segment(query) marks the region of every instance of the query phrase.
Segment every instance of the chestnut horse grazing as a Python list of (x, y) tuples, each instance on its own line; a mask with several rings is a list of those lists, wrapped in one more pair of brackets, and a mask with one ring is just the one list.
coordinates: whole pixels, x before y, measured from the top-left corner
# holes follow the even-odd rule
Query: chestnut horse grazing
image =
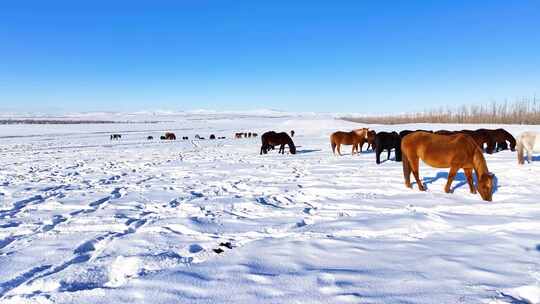
[(285, 145), (289, 145), (289, 150), (291, 154), (296, 154), (296, 148), (291, 138), (287, 133), (283, 132), (277, 133), (273, 131), (265, 132), (261, 137), (262, 144), (261, 147), (260, 154), (267, 154), (269, 149), (273, 149), (274, 145), (275, 146), (280, 144), (279, 153), (284, 154)]
[(518, 162), (520, 164), (524, 164), (524, 149), (527, 153), (528, 163), (532, 162), (532, 152), (540, 152), (540, 132), (528, 132), (524, 132), (519, 135), (517, 142)]
[(364, 142), (368, 137), (368, 128), (362, 128), (348, 132), (338, 131), (331, 134), (330, 139), (332, 150), (335, 155), (336, 149), (337, 149), (338, 154), (342, 156), (340, 149), (341, 144), (348, 145), (352, 145), (352, 154), (354, 155), (358, 150), (359, 145), (364, 143)]
[(420, 180), (419, 175), (419, 160), (421, 159), (427, 164), (436, 168), (450, 168), (447, 183), (445, 187), (445, 192), (450, 193), (452, 181), (460, 168), (464, 170), (471, 193), (476, 194), (476, 189), (473, 183), (472, 170), (476, 172), (478, 184), (477, 188), (483, 200), (488, 201), (492, 201), (493, 181), (493, 175), (489, 171), (481, 149), (472, 137), (465, 134), (445, 135), (441, 135), (424, 132), (415, 132), (404, 137), (401, 143), (401, 149), (403, 157), (403, 170), (406, 187), (412, 188), (410, 178), (411, 170), (420, 190), (425, 192), (425, 188)]

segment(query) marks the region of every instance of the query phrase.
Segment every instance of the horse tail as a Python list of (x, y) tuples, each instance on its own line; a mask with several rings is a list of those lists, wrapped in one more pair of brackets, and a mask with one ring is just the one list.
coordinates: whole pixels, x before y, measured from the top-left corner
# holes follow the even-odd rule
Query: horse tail
[(336, 144), (331, 138), (331, 145), (333, 153), (335, 154)]
[(260, 155), (264, 154), (262, 153), (266, 154), (268, 149), (267, 145), (268, 145), (266, 136), (268, 135), (264, 134), (261, 137), (261, 144)]
[(518, 164), (523, 164), (524, 162), (524, 148), (522, 140), (522, 138), (518, 138), (516, 147), (518, 160)]

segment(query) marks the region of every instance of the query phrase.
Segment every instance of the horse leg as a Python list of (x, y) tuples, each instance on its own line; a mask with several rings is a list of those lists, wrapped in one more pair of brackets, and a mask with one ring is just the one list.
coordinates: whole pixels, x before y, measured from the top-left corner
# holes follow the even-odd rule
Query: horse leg
[(486, 151), (488, 154), (492, 154), (494, 152), (495, 148), (495, 142), (493, 140), (489, 140), (487, 143), (487, 147)]
[(410, 178), (411, 170), (408, 158), (406, 155), (403, 155), (403, 171), (405, 183), (405, 186), (409, 188), (412, 188), (411, 181), (410, 183)]
[(391, 148), (389, 148), (387, 149), (388, 153), (387, 156), (387, 160), (391, 159), (390, 158), (391, 150)]
[(376, 163), (379, 164), (380, 164), (380, 155), (382, 152), (382, 151), (378, 146), (376, 149)]
[(518, 164), (524, 164), (524, 147), (521, 141), (519, 143), (518, 141), (516, 148), (517, 150)]
[(409, 159), (410, 164), (413, 175), (418, 185), (419, 190), (421, 191), (425, 191), (425, 188), (421, 181), (419, 177), (419, 158), (416, 156), (412, 158), (414, 159)]
[(532, 162), (533, 150), (532, 148), (530, 149), (527, 148), (527, 154), (528, 162), (530, 163)]
[(473, 194), (476, 194), (476, 189), (474, 186), (472, 173), (472, 169), (469, 168), (467, 169), (464, 168), (464, 170), (467, 180), (468, 184), (470, 188), (470, 192)]
[(450, 193), (451, 191), (451, 185), (459, 169), (458, 167), (451, 167), (448, 176), (447, 183), (445, 187), (445, 191), (446, 193)]
[(342, 156), (340, 149), (341, 145), (342, 144), (338, 143), (337, 146), (338, 155), (341, 156)]
[(402, 161), (402, 154), (400, 145), (397, 145), (395, 149), (395, 161), (398, 162)]

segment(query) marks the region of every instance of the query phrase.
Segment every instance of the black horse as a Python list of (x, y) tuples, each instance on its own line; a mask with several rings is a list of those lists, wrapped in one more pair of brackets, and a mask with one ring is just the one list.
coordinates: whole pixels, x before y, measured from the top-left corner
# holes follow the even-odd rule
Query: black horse
[(277, 133), (273, 131), (265, 132), (261, 137), (261, 141), (262, 143), (261, 147), (260, 154), (267, 154), (269, 149), (273, 149), (274, 146), (280, 145), (279, 151), (278, 153), (284, 154), (284, 149), (285, 145), (289, 145), (289, 150), (291, 154), (296, 154), (296, 148), (291, 138), (287, 133), (283, 132)]
[(399, 134), (395, 132), (380, 132), (375, 135), (376, 164), (380, 164), (380, 155), (384, 150), (388, 151), (387, 159), (390, 159), (390, 153), (393, 148), (395, 151), (395, 161), (401, 161), (401, 138)]
[(212, 133), (209, 137), (210, 140), (212, 140), (216, 139), (216, 136), (213, 134)]
[(111, 134), (110, 136), (110, 140), (117, 140), (121, 139), (121, 134)]

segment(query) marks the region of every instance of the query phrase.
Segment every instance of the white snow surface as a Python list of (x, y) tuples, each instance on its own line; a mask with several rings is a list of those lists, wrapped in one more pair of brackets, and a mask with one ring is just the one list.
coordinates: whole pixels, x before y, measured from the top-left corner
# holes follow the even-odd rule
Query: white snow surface
[[(462, 171), (457, 176), (452, 194), (443, 193), (448, 170), (421, 166), (420, 173), (429, 188), (426, 193), (404, 187), (401, 164), (390, 160), (376, 166), (372, 151), (339, 157), (332, 155), (328, 138), (332, 131), (354, 129), (364, 125), (337, 120), (327, 115), (278, 115), (274, 116), (191, 113), (167, 122), (150, 124), (62, 125), (0, 125), (0, 303), (540, 303), (540, 163), (538, 155), (532, 163), (518, 166), (515, 152), (505, 151), (486, 156), (490, 171), (496, 174), (496, 191), (490, 204), (469, 193)], [(234, 132), (289, 131), (294, 128), (298, 154), (279, 155), (276, 150), (259, 156), (260, 138), (232, 139)], [(227, 136), (226, 140), (147, 141), (148, 134), (157, 138), (167, 130), (182, 136)], [(370, 125), (374, 130), (429, 129), (473, 129), (481, 126), (445, 125), (408, 125), (388, 126)], [(503, 126), (515, 135), (525, 130), (540, 130), (534, 126)], [(122, 133), (121, 141), (109, 141), (109, 133)]]

